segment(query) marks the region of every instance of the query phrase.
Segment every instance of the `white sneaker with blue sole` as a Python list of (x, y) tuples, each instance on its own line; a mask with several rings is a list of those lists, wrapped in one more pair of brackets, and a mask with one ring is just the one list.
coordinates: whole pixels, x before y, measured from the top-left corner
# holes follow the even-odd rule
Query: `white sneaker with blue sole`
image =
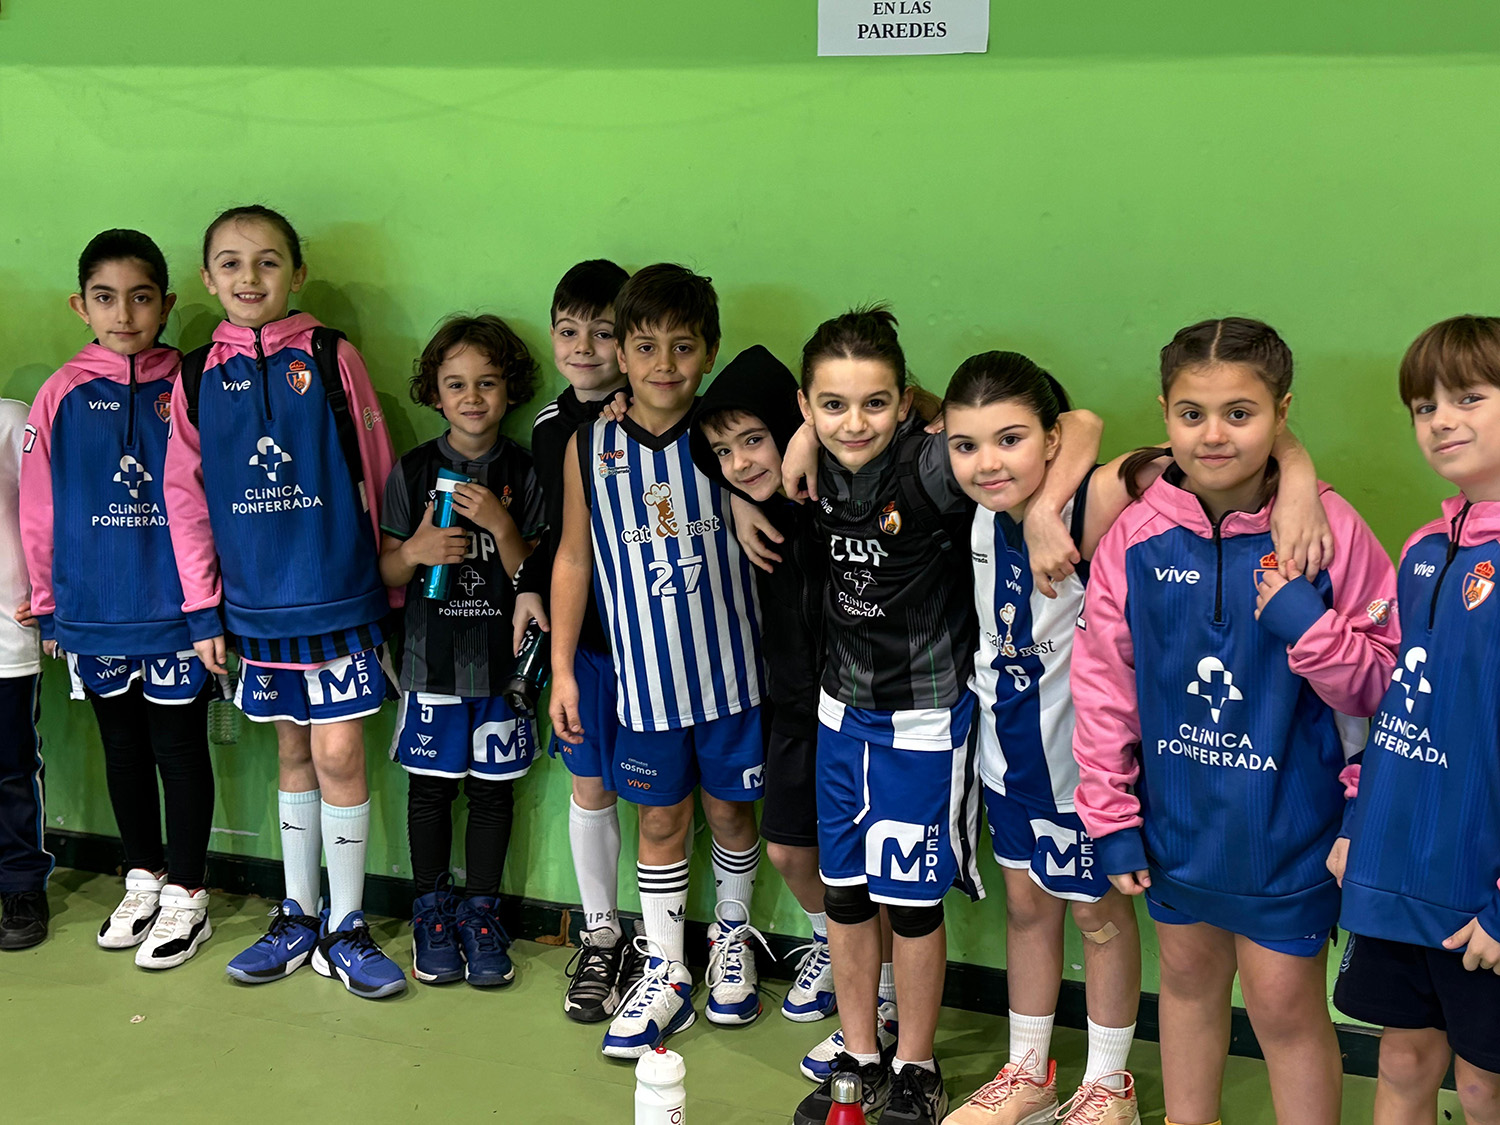
[[(815, 1082), (822, 1082), (832, 1074), (834, 1060), (846, 1051), (841, 1027), (827, 1037), (810, 1051), (801, 1062), (799, 1069), (804, 1076)], [(883, 1060), (888, 1064), (893, 1057), (898, 1033), (898, 1017), (896, 1001), (882, 1001), (878, 1006), (877, 1040)]]
[(697, 1017), (691, 999), (692, 986), (690, 974), (685, 964), (651, 955), (645, 938), (637, 938), (637, 946), (647, 957), (644, 974), (623, 1000), (603, 1040), (602, 1051), (609, 1058), (636, 1059), (652, 1050), (669, 1036), (690, 1027)]
[(837, 1008), (830, 954), (826, 936), (814, 934), (813, 941), (792, 952), (803, 954), (793, 975), (793, 982), (784, 999), (781, 1010), (784, 1017), (795, 1022), (815, 1022), (833, 1014)]

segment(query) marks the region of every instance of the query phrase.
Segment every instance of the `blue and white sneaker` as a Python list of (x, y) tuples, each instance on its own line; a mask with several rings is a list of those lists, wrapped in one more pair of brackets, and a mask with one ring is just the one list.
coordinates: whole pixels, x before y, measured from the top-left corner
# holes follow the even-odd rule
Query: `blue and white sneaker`
[(473, 896), (462, 902), (458, 909), (458, 934), (465, 962), (464, 977), (474, 987), (498, 987), (510, 984), (514, 978), (514, 967), (508, 951), (512, 941), (501, 925), (496, 914), (499, 899), (494, 896)]
[(301, 913), (299, 903), (286, 898), (271, 911), (272, 920), (265, 934), (228, 963), (226, 972), (234, 979), (247, 984), (263, 983), (284, 978), (302, 966), (314, 952), (319, 938), (319, 919)]
[(457, 915), (460, 899), (453, 893), (451, 876), (445, 876), (432, 892), (414, 899), (412, 921), (413, 977), (426, 984), (439, 984), (463, 979), (465, 963), (457, 932)]
[(785, 996), (781, 1010), (784, 1017), (795, 1022), (814, 1022), (824, 1018), (836, 1011), (837, 1007), (830, 953), (826, 936), (815, 933), (811, 942), (792, 952), (803, 954), (794, 974), (794, 982)]
[(644, 938), (637, 939), (638, 945), (646, 955), (646, 966), (644, 974), (622, 1003), (603, 1040), (602, 1051), (608, 1058), (635, 1059), (652, 1050), (669, 1036), (690, 1027), (697, 1016), (691, 1001), (692, 986), (690, 972), (683, 963), (651, 955)]
[(318, 942), (311, 960), (314, 971), (323, 976), (340, 980), (349, 992), (365, 998), (381, 998), (397, 994), (405, 990), (407, 983), (404, 972), (379, 948), (369, 930), (362, 911), (354, 911), (345, 917), (340, 930), (329, 932)]
[[(811, 1050), (803, 1059), (799, 1069), (804, 1076), (815, 1082), (823, 1083), (833, 1072), (834, 1060), (846, 1050), (841, 1028), (826, 1038)], [(878, 1006), (877, 1039), (884, 1065), (888, 1067), (894, 1055), (898, 1034), (897, 1004), (893, 1001), (882, 1001)]]
[[(753, 1022), (762, 1011), (758, 990), (758, 977), (750, 942), (758, 939), (769, 957), (770, 952), (763, 935), (746, 921), (732, 923), (717, 921), (709, 926), (710, 952), (705, 980), (710, 992), (705, 1014), (710, 1022), (723, 1026), (742, 1026)], [(726, 903), (716, 904), (716, 915), (721, 912)]]

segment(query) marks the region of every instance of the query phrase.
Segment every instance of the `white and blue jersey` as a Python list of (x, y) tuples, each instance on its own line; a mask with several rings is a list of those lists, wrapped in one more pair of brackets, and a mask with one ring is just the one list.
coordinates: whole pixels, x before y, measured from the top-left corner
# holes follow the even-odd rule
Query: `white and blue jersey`
[(600, 419), (579, 431), (580, 466), (590, 506), (597, 597), (606, 614), (619, 688), (618, 718), (621, 725), (635, 731), (673, 730), (740, 713), (759, 704), (762, 678), (758, 616), (750, 566), (730, 528), (725, 490), (696, 471), (689, 449), (691, 413), (664, 434), (654, 436), (627, 417), (618, 423)]

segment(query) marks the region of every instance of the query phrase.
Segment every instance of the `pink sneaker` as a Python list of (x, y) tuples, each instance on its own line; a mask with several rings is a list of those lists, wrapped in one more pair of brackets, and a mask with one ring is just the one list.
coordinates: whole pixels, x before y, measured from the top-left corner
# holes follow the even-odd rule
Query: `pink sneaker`
[(1048, 1060), (1045, 1078), (1034, 1073), (1032, 1069), (1037, 1060), (1035, 1053), (1029, 1053), (1020, 1065), (1007, 1064), (992, 1081), (983, 1086), (963, 1105), (944, 1118), (942, 1125), (1050, 1125), (1055, 1120), (1058, 1107), (1055, 1077), (1056, 1063)]
[[(1140, 1125), (1138, 1106), (1134, 1091), (1133, 1077), (1128, 1071), (1120, 1070), (1103, 1076), (1098, 1080), (1082, 1085), (1072, 1098), (1057, 1111), (1056, 1119), (1066, 1125)], [(1122, 1089), (1103, 1084), (1103, 1078), (1123, 1077), (1124, 1085)]]

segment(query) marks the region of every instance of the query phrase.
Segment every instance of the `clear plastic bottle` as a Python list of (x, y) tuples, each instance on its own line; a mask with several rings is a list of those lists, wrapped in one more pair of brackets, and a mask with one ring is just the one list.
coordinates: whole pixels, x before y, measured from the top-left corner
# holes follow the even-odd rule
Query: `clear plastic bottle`
[(679, 1054), (659, 1045), (655, 1050), (642, 1056), (636, 1065), (635, 1125), (685, 1125), (685, 1062)]

